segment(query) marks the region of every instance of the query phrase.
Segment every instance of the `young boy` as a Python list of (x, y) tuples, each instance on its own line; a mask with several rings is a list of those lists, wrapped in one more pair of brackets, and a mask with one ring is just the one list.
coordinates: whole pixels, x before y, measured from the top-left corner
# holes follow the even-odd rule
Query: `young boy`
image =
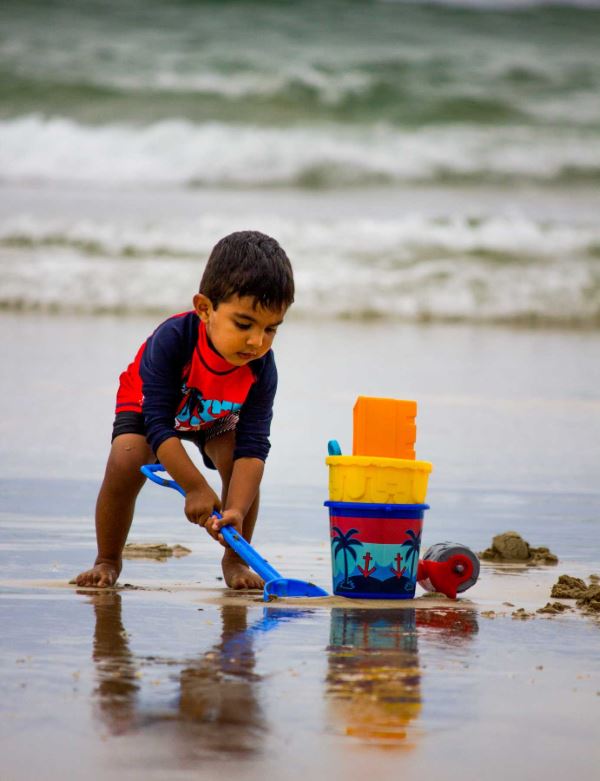
[[(158, 460), (186, 492), (185, 513), (189, 521), (204, 526), (212, 537), (223, 542), (219, 527), (230, 523), (250, 542), (258, 513), (259, 488), (269, 447), (269, 436), (277, 374), (271, 346), (276, 332), (294, 298), (293, 272), (287, 255), (275, 240), (259, 232), (247, 231), (229, 234), (213, 247), (190, 312), (176, 315), (163, 322), (146, 341), (120, 379), (110, 455), (96, 505), (96, 530), (98, 553), (93, 568), (78, 575), (73, 581), (80, 586), (110, 587), (116, 583), (122, 568), (122, 553), (133, 517), (136, 498), (145, 481), (139, 467)], [(262, 580), (227, 546), (221, 563), (226, 584), (232, 588), (261, 588)], [(206, 467), (218, 470), (223, 484), (220, 500), (187, 454), (180, 439), (191, 439), (198, 445)], [(214, 516), (214, 509), (223, 510), (221, 521)]]

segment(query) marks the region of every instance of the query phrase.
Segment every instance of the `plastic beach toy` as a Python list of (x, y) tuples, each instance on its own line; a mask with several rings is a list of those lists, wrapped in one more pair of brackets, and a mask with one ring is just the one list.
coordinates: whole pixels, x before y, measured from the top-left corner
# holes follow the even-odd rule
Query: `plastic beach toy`
[(432, 464), (415, 458), (417, 405), (415, 401), (359, 396), (353, 410), (353, 455), (343, 455), (338, 440), (329, 440), (326, 462), (329, 468), (329, 500), (324, 503), (329, 508), (333, 593), (338, 596), (368, 599), (414, 599), (417, 582), (426, 591), (439, 592), (453, 599), (476, 583), (480, 572), (479, 559), (468, 547), (454, 542), (439, 543), (429, 548), (421, 560), (420, 553), (424, 511), (430, 508), (425, 502)]
[(420, 560), (419, 553), (424, 512), (430, 507), (426, 504), (413, 505), (353, 503), (326, 501), (330, 516), (333, 591), (335, 595), (353, 599), (414, 599), (417, 582), (426, 591), (442, 593), (452, 599), (476, 584), (480, 571), (478, 557), (467, 546), (452, 542), (437, 543), (429, 548)]
[(326, 501), (325, 505), (329, 508), (333, 583), (334, 595), (352, 598), (375, 599), (413, 599), (415, 594), (424, 511), (430, 507), (426, 504), (381, 504)]
[(417, 579), (421, 587), (428, 591), (440, 592), (455, 600), (458, 593), (462, 593), (477, 583), (480, 571), (479, 559), (473, 551), (465, 545), (449, 541), (435, 544), (428, 549), (418, 564)]
[(330, 455), (326, 459), (326, 463), (329, 467), (329, 497), (331, 501), (346, 502), (359, 502), (389, 504), (421, 504), (425, 502), (429, 476), (432, 470), (432, 463), (423, 461), (371, 456)]
[[(312, 583), (296, 579), (285, 578), (273, 567), (239, 534), (229, 526), (225, 526), (220, 529), (225, 541), (265, 582), (263, 594), (264, 601), (269, 601), (270, 596), (279, 597), (318, 597), (329, 596), (326, 591)], [(185, 491), (176, 481), (159, 476), (157, 473), (166, 471), (161, 464), (141, 466), (142, 473), (152, 481), (159, 485), (172, 488), (185, 497)], [(220, 518), (220, 514), (215, 511), (215, 515)]]
[(415, 401), (358, 396), (353, 411), (353, 456), (372, 456), (403, 459), (415, 459), (416, 423), (417, 405)]

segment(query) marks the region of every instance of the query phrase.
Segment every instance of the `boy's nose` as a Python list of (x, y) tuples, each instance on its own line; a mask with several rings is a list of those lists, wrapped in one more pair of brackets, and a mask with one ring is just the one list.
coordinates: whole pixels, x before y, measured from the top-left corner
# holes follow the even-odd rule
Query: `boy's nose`
[(262, 346), (263, 339), (263, 335), (262, 331), (260, 332), (251, 333), (247, 339), (247, 343), (249, 346), (258, 347), (258, 348)]

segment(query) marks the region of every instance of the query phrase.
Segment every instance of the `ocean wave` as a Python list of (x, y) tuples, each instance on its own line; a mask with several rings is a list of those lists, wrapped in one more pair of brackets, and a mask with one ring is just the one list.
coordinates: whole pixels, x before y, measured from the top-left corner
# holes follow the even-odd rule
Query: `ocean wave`
[(597, 56), (600, 15), (599, 4), (477, 0), (458, 2), (349, 3), (342, 0), (299, 0), (294, 3), (191, 3), (186, 2), (154, 3), (130, 0), (125, 9), (113, 0), (85, 4), (85, 14), (73, 12), (74, 0), (58, 0), (52, 3), (14, 3), (0, 18), (3, 34), (0, 40), (0, 116), (13, 118), (33, 112), (90, 122), (135, 121), (143, 123), (178, 118), (194, 122), (209, 120), (268, 126), (328, 121), (345, 124), (386, 122), (401, 127), (464, 122), (482, 125), (497, 123), (543, 123), (544, 119), (566, 126), (600, 127), (600, 63)]
[(152, 185), (264, 187), (269, 186), (340, 187), (373, 183), (438, 182), (506, 183), (533, 182), (548, 184), (560, 182), (597, 181), (600, 177), (600, 137), (593, 133), (522, 127), (473, 128), (461, 125), (401, 131), (385, 125), (351, 129), (342, 126), (275, 128), (166, 121), (146, 126), (119, 124), (85, 126), (71, 120), (28, 117), (0, 122), (0, 172), (4, 182), (64, 182), (97, 183), (103, 186)]
[(400, 128), (463, 123), (486, 127), (501, 123), (540, 125), (549, 121), (559, 127), (597, 130), (600, 125), (600, 67), (583, 55), (559, 53), (542, 61), (530, 52), (512, 53), (501, 51), (474, 57), (476, 69), (468, 58), (431, 52), (421, 57), (416, 51), (380, 51), (375, 58), (306, 62), (273, 69), (268, 63), (241, 63), (233, 70), (215, 66), (180, 68), (168, 63), (136, 72), (87, 73), (76, 68), (68, 73), (25, 74), (0, 62), (0, 113), (7, 118), (19, 118), (35, 111), (46, 117), (61, 117), (100, 124), (115, 121), (143, 124), (179, 118), (195, 124), (207, 121), (250, 124), (265, 127), (278, 127), (329, 122), (347, 126), (386, 124)]
[[(297, 285), (295, 315), (316, 318), (397, 318), (419, 320), (600, 325), (600, 227), (537, 222), (525, 217), (435, 219), (409, 215), (400, 220), (289, 220), (273, 217), (260, 219), (258, 227), (277, 236), (294, 262)], [(0, 307), (7, 309), (43, 309), (51, 311), (110, 312), (180, 311), (187, 308), (215, 239), (239, 226), (234, 218), (210, 214), (192, 224), (183, 222), (129, 225), (89, 222), (41, 222), (23, 218), (0, 224), (0, 271), (3, 281), (0, 293)]]
[[(522, 264), (528, 259), (564, 259), (577, 255), (600, 258), (600, 225), (536, 220), (525, 216), (427, 217), (420, 214), (407, 214), (394, 219), (363, 219), (319, 221), (311, 220), (291, 220), (275, 217), (259, 217), (267, 225), (263, 229), (278, 236), (285, 245), (289, 244), (305, 258), (324, 253), (394, 268), (437, 255), (459, 257), (479, 255), (489, 260), (497, 258), (500, 262)], [(121, 224), (91, 220), (36, 219), (26, 216), (4, 219), (0, 224), (0, 247), (29, 251), (63, 249), (74, 250), (83, 256), (112, 258), (117, 260), (162, 258), (197, 262), (198, 258), (208, 254), (216, 238), (236, 228), (239, 216), (229, 219), (216, 215), (206, 215), (191, 223), (187, 221), (165, 221)]]

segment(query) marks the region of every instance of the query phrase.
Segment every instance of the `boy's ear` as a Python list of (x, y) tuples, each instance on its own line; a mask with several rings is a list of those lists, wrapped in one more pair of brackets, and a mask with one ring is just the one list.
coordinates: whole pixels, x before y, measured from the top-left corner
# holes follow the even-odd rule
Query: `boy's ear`
[(206, 323), (214, 308), (210, 299), (205, 294), (199, 293), (194, 295), (193, 302), (194, 310), (201, 320)]

